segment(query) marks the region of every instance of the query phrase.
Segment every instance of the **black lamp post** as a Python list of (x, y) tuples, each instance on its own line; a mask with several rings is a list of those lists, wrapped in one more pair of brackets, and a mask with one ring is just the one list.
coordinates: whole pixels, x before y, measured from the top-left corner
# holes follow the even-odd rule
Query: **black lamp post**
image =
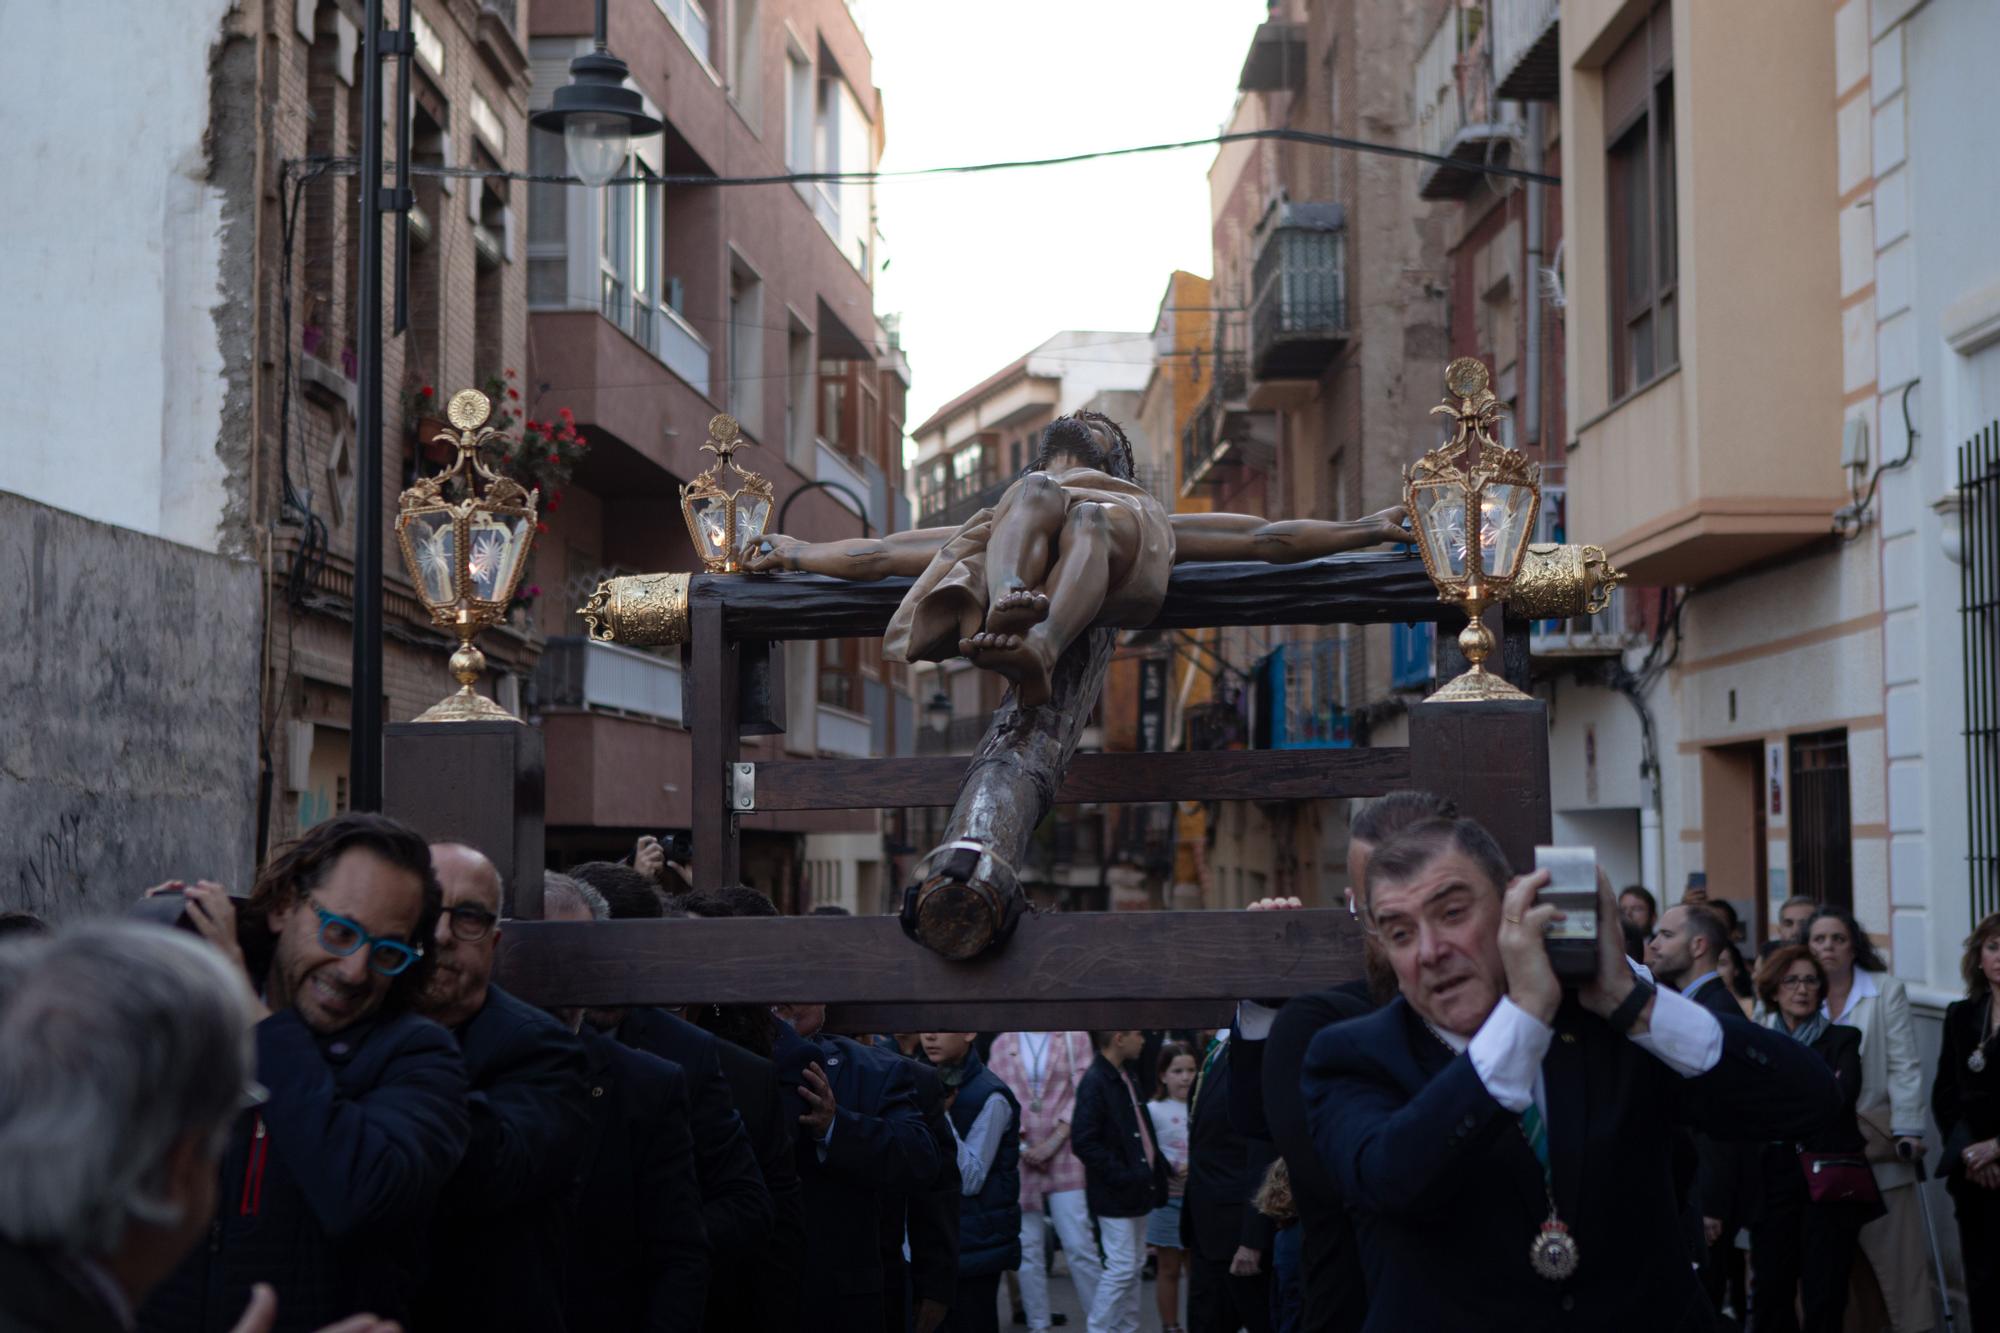
[(663, 122), (645, 113), (641, 94), (624, 86), (629, 71), (626, 64), (607, 50), (607, 0), (596, 0), (594, 50), (576, 57), (569, 66), (573, 82), (555, 91), (551, 106), (530, 118), (535, 127), (563, 133), (570, 171), (587, 186), (600, 187), (618, 175), (633, 139), (660, 132)]

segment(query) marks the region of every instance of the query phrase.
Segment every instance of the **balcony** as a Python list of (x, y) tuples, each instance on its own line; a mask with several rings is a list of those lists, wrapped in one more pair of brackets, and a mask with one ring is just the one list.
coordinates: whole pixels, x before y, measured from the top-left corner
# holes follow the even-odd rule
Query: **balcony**
[(549, 638), (538, 665), (534, 683), (537, 709), (582, 709), (675, 724), (682, 723), (681, 669), (677, 662), (636, 648), (575, 636)]
[(1436, 627), (1428, 622), (1391, 624), (1391, 688), (1397, 690), (1428, 690), (1435, 677), (1434, 655)]
[(1432, 200), (1464, 198), (1484, 178), (1480, 167), (1489, 162), (1505, 163), (1522, 131), (1512, 104), (1500, 101), (1493, 86), (1487, 28), (1482, 27), (1482, 11), (1451, 6), (1418, 63), (1415, 93), (1417, 100), (1417, 147), (1427, 153), (1452, 159), (1450, 163), (1427, 163), (1419, 178), (1419, 196)]
[(1271, 19), (1258, 26), (1239, 75), (1239, 90), (1245, 92), (1301, 91), (1304, 87), (1307, 50), (1305, 24)]
[(1254, 263), (1250, 371), (1257, 381), (1318, 379), (1348, 341), (1345, 300), (1345, 218), (1340, 204), (1280, 204)]
[(1559, 97), (1560, 69), (1559, 46), (1559, 0), (1489, 0), (1495, 93), (1502, 98), (1524, 101), (1556, 101)]
[(1614, 589), (1607, 607), (1597, 614), (1533, 622), (1530, 628), (1530, 655), (1537, 659), (1574, 659), (1618, 656), (1626, 648), (1631, 637), (1626, 628), (1626, 608), (1622, 589)]
[(1259, 665), (1255, 674), (1259, 700), (1255, 730), (1262, 749), (1342, 749), (1354, 746), (1354, 731), (1348, 708), (1349, 693), (1347, 644), (1338, 638), (1280, 644)]
[(821, 753), (846, 758), (870, 758), (875, 756), (871, 724), (866, 716), (821, 701), (816, 710), (816, 747)]
[(1009, 480), (995, 480), (982, 473), (964, 477), (953, 476), (941, 487), (919, 497), (918, 527), (958, 527), (979, 510), (997, 504), (1009, 484)]
[(1235, 368), (1219, 367), (1210, 391), (1196, 409), (1182, 436), (1181, 494), (1190, 495), (1203, 484), (1213, 484), (1223, 479), (1218, 470), (1224, 467), (1270, 468), (1276, 456), (1276, 414), (1251, 410), (1243, 398), (1248, 386), (1240, 365)]

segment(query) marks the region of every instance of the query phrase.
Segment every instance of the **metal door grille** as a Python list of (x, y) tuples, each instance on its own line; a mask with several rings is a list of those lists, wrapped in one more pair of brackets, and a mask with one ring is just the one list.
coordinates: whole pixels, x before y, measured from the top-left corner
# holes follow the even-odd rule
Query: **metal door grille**
[(1791, 838), (1793, 893), (1807, 895), (1824, 904), (1852, 907), (1852, 846), (1847, 734), (1845, 728), (1793, 736), (1790, 745), (1790, 772), (1793, 804)]
[(1972, 919), (1977, 921), (2000, 907), (2000, 422), (1995, 422), (1968, 440), (1959, 453), (1959, 492), (1962, 550), (1961, 597), (1968, 816), (1968, 872)]

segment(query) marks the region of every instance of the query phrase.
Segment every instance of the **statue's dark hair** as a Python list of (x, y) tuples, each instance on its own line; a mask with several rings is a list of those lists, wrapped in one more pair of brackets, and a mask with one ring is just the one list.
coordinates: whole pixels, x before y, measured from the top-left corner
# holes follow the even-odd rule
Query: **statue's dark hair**
[(1083, 458), (1091, 467), (1128, 481), (1134, 478), (1134, 459), (1130, 442), (1120, 426), (1105, 414), (1089, 411), (1079, 411), (1055, 418), (1042, 432), (1039, 450), (1028, 471), (1044, 471), (1051, 457), (1060, 452)]

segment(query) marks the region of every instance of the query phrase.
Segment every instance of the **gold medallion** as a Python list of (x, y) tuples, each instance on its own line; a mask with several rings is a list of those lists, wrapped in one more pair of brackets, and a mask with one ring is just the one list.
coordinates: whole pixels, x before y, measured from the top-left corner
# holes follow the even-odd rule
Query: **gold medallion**
[(1542, 1225), (1530, 1249), (1531, 1266), (1538, 1276), (1553, 1281), (1563, 1281), (1574, 1275), (1579, 1265), (1579, 1253), (1577, 1245), (1566, 1225), (1552, 1214)]

